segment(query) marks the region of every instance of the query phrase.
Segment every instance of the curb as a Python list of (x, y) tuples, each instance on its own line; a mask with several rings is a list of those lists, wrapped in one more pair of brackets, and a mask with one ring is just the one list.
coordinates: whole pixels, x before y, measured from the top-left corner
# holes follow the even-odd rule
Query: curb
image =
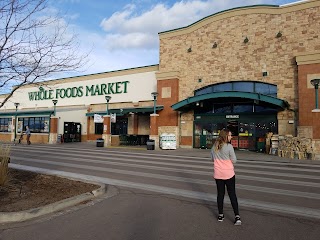
[[(0, 224), (5, 223), (21, 222), (35, 218), (41, 216), (55, 212), (68, 208), (86, 201), (89, 201), (106, 193), (106, 189), (105, 184), (95, 182), (87, 181), (83, 181), (91, 184), (100, 185), (100, 187), (90, 192), (84, 193), (80, 195), (68, 198), (57, 202), (40, 207), (17, 212), (0, 212)], [(75, 180), (79, 181), (79, 179), (73, 179), (69, 178), (67, 179)]]

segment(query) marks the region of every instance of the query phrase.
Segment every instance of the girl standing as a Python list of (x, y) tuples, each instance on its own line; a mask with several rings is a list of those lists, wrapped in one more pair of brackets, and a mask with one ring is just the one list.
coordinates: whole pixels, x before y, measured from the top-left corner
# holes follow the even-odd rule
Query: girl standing
[(221, 130), (218, 138), (214, 144), (211, 151), (212, 159), (214, 166), (214, 174), (213, 176), (216, 182), (217, 190), (217, 201), (219, 214), (218, 221), (221, 222), (224, 220), (223, 207), (224, 203), (225, 187), (227, 187), (227, 191), (234, 211), (235, 217), (234, 225), (241, 225), (241, 221), (239, 213), (238, 204), (235, 188), (235, 173), (233, 164), (237, 161), (233, 147), (230, 143), (232, 136), (230, 130), (224, 129)]

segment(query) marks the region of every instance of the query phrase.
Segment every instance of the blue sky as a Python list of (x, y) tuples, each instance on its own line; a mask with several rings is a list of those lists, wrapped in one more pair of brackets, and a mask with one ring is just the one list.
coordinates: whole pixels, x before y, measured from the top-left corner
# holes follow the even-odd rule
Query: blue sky
[(157, 64), (159, 63), (159, 51), (158, 32), (165, 31), (186, 26), (217, 12), (235, 7), (259, 4), (268, 4), (281, 5), (296, 2), (295, 0), (192, 0), (177, 1), (167, 0), (162, 1), (148, 0), (50, 0), (50, 8), (54, 11), (60, 11), (65, 21), (69, 23), (70, 30), (78, 35), (78, 40), (81, 45), (80, 51), (86, 52), (90, 51), (89, 61), (87, 66), (82, 72), (70, 74), (73, 76), (111, 71)]

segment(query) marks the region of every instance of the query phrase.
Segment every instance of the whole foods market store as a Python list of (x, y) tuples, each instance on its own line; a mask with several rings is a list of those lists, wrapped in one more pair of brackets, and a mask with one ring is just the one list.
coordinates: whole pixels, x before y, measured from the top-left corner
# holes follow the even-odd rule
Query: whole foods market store
[[(278, 134), (278, 123), (277, 116), (278, 112), (288, 108), (288, 103), (276, 97), (277, 90), (275, 86), (270, 84), (255, 82), (230, 82), (208, 86), (195, 91), (195, 96), (188, 98), (173, 105), (172, 108), (181, 112), (187, 112), (193, 109), (194, 113), (193, 148), (211, 148), (221, 129), (226, 128), (230, 129), (233, 137), (231, 143), (236, 148), (240, 149), (257, 150), (262, 151), (265, 147), (265, 137), (268, 132)], [(231, 89), (237, 89), (238, 85), (243, 87), (245, 90), (252, 89), (253, 92), (235, 91)]]

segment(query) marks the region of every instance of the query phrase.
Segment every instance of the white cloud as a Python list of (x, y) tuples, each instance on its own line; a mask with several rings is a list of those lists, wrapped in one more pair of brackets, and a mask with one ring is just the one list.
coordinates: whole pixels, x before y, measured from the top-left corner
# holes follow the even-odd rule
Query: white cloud
[[(152, 6), (147, 9), (143, 9), (147, 4), (146, 0), (142, 3), (138, 4), (136, 0), (136, 5), (131, 4), (124, 7), (122, 11), (113, 13), (110, 17), (104, 19), (99, 26), (104, 30), (100, 33), (95, 30), (86, 30), (78, 26), (76, 31), (81, 41), (81, 47), (79, 50), (79, 54), (88, 52), (91, 49), (90, 59), (87, 68), (82, 71), (70, 75), (78, 75), (96, 73), (143, 66), (159, 63), (159, 45), (158, 32), (165, 31), (187, 26), (205, 17), (220, 11), (240, 6), (244, 6), (267, 3), (265, 0), (241, 0), (237, 1), (231, 0), (211, 0), (203, 1), (197, 0), (181, 1), (177, 2), (171, 6), (160, 3)], [(267, 0), (268, 4), (280, 3), (278, 0)]]
[(216, 12), (234, 7), (257, 4), (261, 4), (263, 0), (242, 0), (236, 2), (232, 0), (217, 1), (211, 0), (206, 1), (194, 0), (189, 1), (180, 1), (171, 6), (159, 3), (146, 10), (140, 14), (141, 10), (137, 5), (128, 5), (122, 10), (124, 11), (114, 13), (111, 17), (103, 19), (100, 25), (106, 33), (106, 44), (109, 49), (144, 48), (158, 48), (158, 41), (154, 40), (158, 37), (159, 32), (169, 30), (186, 26)]

